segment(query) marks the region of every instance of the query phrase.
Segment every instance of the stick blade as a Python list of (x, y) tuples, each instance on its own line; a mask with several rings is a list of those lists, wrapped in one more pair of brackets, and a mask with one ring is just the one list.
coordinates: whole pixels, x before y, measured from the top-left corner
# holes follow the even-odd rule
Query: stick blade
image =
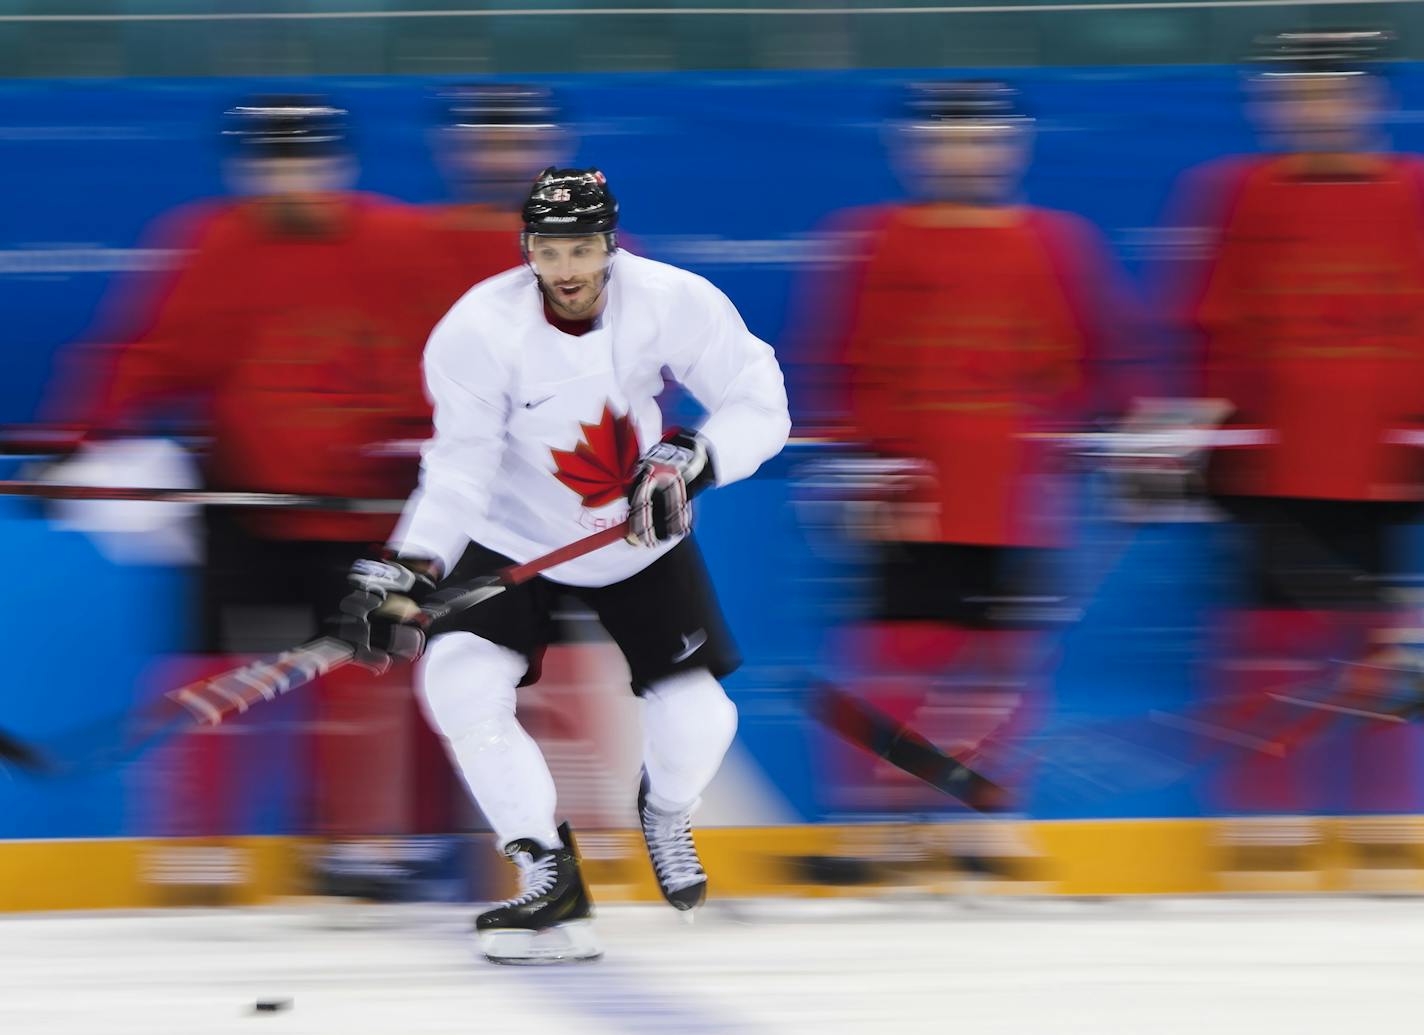
[(809, 711), (816, 720), (843, 739), (874, 754), (976, 811), (990, 813), (1010, 811), (1011, 796), (1005, 788), (951, 756), (941, 751), (914, 730), (859, 698), (827, 683), (819, 683), (811, 689)]
[(40, 749), (3, 730), (0, 730), (0, 762), (30, 772), (40, 774), (51, 772), (54, 768), (51, 762)]

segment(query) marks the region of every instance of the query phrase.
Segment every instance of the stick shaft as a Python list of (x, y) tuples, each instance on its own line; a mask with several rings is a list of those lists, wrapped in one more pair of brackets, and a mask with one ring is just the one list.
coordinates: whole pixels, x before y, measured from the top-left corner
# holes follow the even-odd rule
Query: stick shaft
[[(301, 645), (272, 659), (260, 660), (167, 692), (164, 696), (185, 707), (200, 723), (215, 725), (263, 700), (271, 700), (351, 662), (355, 653), (349, 644), (335, 638), (325, 637)], [(443, 590), (421, 611), (420, 624), (427, 628), (435, 622), (479, 604), (558, 565), (583, 556), (623, 538), (628, 528), (625, 522), (559, 548), (523, 564), (512, 565), (464, 585)]]
[[(323, 637), (300, 645), (273, 658), (258, 660), (170, 690), (134, 715), (107, 722), (97, 737), (65, 738), (83, 740), (84, 746), (75, 758), (51, 757), (51, 753), (0, 730), (0, 760), (31, 771), (58, 772), (130, 758), (149, 746), (196, 725), (215, 726), (257, 704), (279, 697), (353, 661), (354, 653), (352, 646), (334, 637)], [(439, 592), (423, 610), (420, 623), (424, 626), (479, 604), (554, 567), (592, 552), (625, 537), (628, 528), (625, 522), (559, 548), (543, 556)]]
[(0, 495), (71, 501), (129, 501), (181, 503), (193, 505), (271, 509), (323, 510), (365, 513), (400, 513), (406, 501), (397, 499), (374, 499), (304, 494), (135, 487), (111, 487), (56, 483), (43, 481), (0, 480)]

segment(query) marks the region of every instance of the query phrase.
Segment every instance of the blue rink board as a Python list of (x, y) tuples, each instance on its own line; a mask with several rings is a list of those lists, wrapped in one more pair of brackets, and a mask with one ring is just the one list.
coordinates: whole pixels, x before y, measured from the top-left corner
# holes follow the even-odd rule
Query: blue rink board
[[(0, 422), (22, 421), (34, 413), (57, 346), (84, 336), (108, 280), (151, 219), (177, 204), (221, 191), (214, 123), (225, 106), (256, 90), (325, 91), (352, 110), (362, 187), (418, 202), (438, 199), (440, 186), (426, 149), (431, 78), (319, 80), (11, 81), (0, 87), (0, 194), (12, 200), (0, 228), (0, 303), (4, 312)], [(660, 254), (708, 276), (734, 299), (754, 331), (773, 343), (785, 340), (787, 301), (796, 268), (776, 244), (798, 244), (833, 210), (897, 195), (880, 143), (881, 116), (892, 108), (897, 85), (917, 72), (621, 74), (554, 78), (580, 134), (579, 162), (605, 168), (623, 203), (626, 227)], [(1138, 277), (1175, 175), (1202, 160), (1254, 147), (1234, 68), (1015, 70), (1037, 119), (1036, 160), (1026, 185), (1032, 201), (1086, 215), (1102, 228), (1128, 271)], [(799, 815), (812, 820), (826, 813), (817, 770), (821, 735), (800, 717), (799, 702), (807, 673), (821, 667), (847, 568), (813, 549), (790, 501), (802, 448), (772, 464), (755, 479), (708, 496), (702, 504), (699, 532), (748, 663), (728, 683), (742, 710), (741, 738)], [(12, 620), (0, 723), (40, 733), (123, 706), (149, 656), (186, 643), (187, 573), (110, 565), (81, 537), (48, 529), (26, 505), (0, 505), (0, 526), (27, 614)], [(1086, 547), (1072, 561), (1094, 588), (1081, 619), (1065, 636), (1052, 690), (1057, 712), (1087, 721), (1183, 704), (1199, 690), (1206, 617), (1231, 590), (1224, 562), (1231, 532), (1219, 525), (1161, 525), (1142, 529), (1122, 548), (1085, 485)], [(43, 787), (0, 777), (0, 837), (112, 836), (143, 833), (151, 818), (130, 811), (122, 777), (115, 774)], [(1199, 780), (1111, 796), (1067, 796), (1038, 785), (1030, 809), (1039, 816), (1191, 816), (1208, 807)], [(1410, 65), (1391, 73), (1402, 106), (1389, 127), (1397, 147), (1424, 148), (1424, 73)], [(292, 811), (269, 801), (244, 810), (251, 832), (287, 832)], [(802, 410), (790, 349), (780, 354), (793, 373), (793, 411)]]

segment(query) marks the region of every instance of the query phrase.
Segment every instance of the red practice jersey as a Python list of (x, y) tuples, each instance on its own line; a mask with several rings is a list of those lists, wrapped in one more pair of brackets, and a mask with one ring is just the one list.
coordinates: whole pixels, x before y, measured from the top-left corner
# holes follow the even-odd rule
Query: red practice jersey
[(485, 205), (462, 205), (449, 204), (425, 207), (419, 213), (429, 237), (427, 295), (431, 328), (473, 285), (523, 263), (519, 242), (522, 223), (518, 214)]
[(1267, 432), (1269, 444), (1220, 452), (1213, 460), (1213, 481), (1217, 490), (1233, 494), (1350, 500), (1411, 500), (1421, 498), (1420, 451), (1398, 442), (1398, 432), (1419, 428), (1424, 410), (1424, 178), (1416, 158), (1353, 155), (1325, 174), (1294, 155), (1221, 162), (1195, 177), (1211, 185), (1200, 200), (1209, 207), (1210, 249), (1189, 299), (1188, 316), (1201, 339), (1198, 391), (1233, 404), (1233, 423)]
[(925, 460), (934, 466), (938, 541), (990, 545), (1023, 545), (1046, 542), (1031, 477), (1044, 469), (1045, 447), (1031, 436), (1079, 414), (1090, 399), (1088, 372), (1106, 316), (1087, 286), (1112, 280), (1096, 234), (1074, 216), (1031, 208), (976, 209), (943, 204), (888, 207), (864, 212), (856, 220), (862, 243), (848, 284), (854, 299), (845, 351), (854, 433), (881, 454)]
[[(150, 298), (130, 308), (131, 337), (103, 349), (105, 377), (89, 403), (86, 425), (104, 433), (133, 433), (152, 425), (154, 417), (181, 411), (212, 437), (207, 477), (211, 488), (400, 499), (415, 482), (414, 462), (374, 455), (373, 444), (429, 435), (429, 411), (420, 382), (419, 358), (429, 326), (419, 303), (425, 239), (405, 206), (372, 196), (351, 194), (322, 199), (304, 233), (276, 229), (267, 203), (251, 200), (214, 203), (183, 213), (167, 241), (183, 247), (183, 257)], [(369, 541), (382, 539), (394, 523), (394, 516), (271, 511), (247, 516), (255, 532), (277, 538)]]

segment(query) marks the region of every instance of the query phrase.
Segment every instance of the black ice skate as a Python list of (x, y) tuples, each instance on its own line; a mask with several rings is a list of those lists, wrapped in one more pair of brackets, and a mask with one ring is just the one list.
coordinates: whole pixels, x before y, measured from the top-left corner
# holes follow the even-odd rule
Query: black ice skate
[(637, 804), (642, 830), (654, 871), (664, 898), (679, 911), (693, 910), (702, 904), (706, 899), (707, 878), (696, 851), (691, 832), (691, 810), (668, 814), (653, 808), (647, 800), (649, 783), (645, 770), (642, 775)]
[(481, 948), (491, 962), (510, 964), (538, 964), (595, 960), (602, 954), (591, 927), (592, 903), (579, 868), (575, 843), (567, 822), (557, 829), (563, 846), (548, 850), (532, 839), (518, 839), (505, 846), (505, 854), (520, 867), (520, 894), (477, 916), (475, 927)]

